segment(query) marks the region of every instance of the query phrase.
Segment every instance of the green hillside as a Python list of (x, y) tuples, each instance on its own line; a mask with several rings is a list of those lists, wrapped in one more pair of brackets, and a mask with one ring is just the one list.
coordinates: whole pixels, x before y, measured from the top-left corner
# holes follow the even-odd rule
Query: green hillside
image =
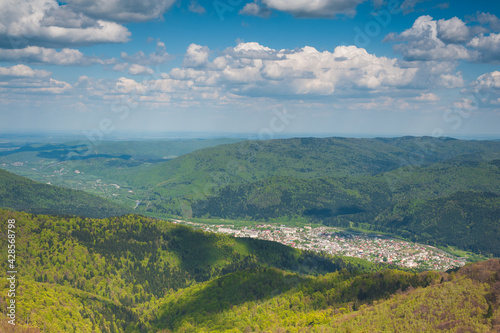
[[(175, 332), (377, 332), (433, 332), (440, 331), (463, 332), (494, 332), (498, 331), (500, 317), (499, 304), (500, 292), (498, 288), (500, 263), (497, 259), (465, 267), (454, 273), (425, 272), (418, 274), (389, 270), (381, 272), (355, 275), (342, 271), (310, 279), (306, 279), (271, 270), (256, 272), (245, 275), (237, 273), (186, 289), (165, 299), (160, 307), (159, 316), (155, 323), (158, 328), (167, 328)], [(267, 288), (273, 297), (254, 298)]]
[(130, 210), (108, 200), (80, 191), (67, 189), (55, 186), (35, 182), (31, 180), (0, 169), (0, 207), (35, 213), (70, 215), (75, 215), (91, 217), (104, 217), (122, 215), (130, 212)]
[(387, 228), (386, 230), (406, 236), (415, 241), (432, 243), (436, 245), (447, 244), (477, 253), (491, 253), (495, 256), (500, 256), (499, 244), (500, 240), (500, 195), (490, 192), (478, 192), (468, 191), (466, 192), (457, 192), (451, 195), (427, 200), (414, 200), (401, 202), (395, 205), (390, 213), (379, 215), (377, 222), (380, 229)]
[[(333, 226), (356, 227), (387, 232), (416, 241), (445, 246), (449, 245), (487, 255), (500, 256), (500, 232), (496, 226), (500, 221), (498, 200), (493, 197), (485, 200), (485, 194), (500, 195), (500, 141), (465, 141), (446, 138), (412, 137), (391, 139), (356, 139), (334, 138), (318, 139), (310, 138), (244, 142), (199, 150), (151, 168), (148, 173), (139, 173), (133, 180), (137, 186), (144, 186), (143, 199), (137, 209), (148, 214), (170, 214), (187, 217), (238, 219), (261, 221), (276, 219), (307, 219)], [(441, 206), (451, 201), (456, 202), (456, 208), (442, 214)], [(482, 242), (483, 232), (489, 232)]]
[[(234, 238), (218, 234), (209, 234), (167, 222), (134, 215), (101, 219), (39, 215), (0, 210), (0, 227), (6, 231), (8, 219), (16, 219), (16, 265), (19, 269), (20, 302), (25, 305), (18, 308), (19, 318), (30, 317), (33, 324), (41, 328), (45, 325), (50, 332), (71, 330), (72, 326), (93, 328), (98, 332), (110, 332), (106, 328), (116, 325), (119, 332), (129, 331), (142, 332), (150, 325), (149, 320), (157, 307), (158, 300), (179, 290), (232, 273), (249, 270), (273, 268), (293, 273), (311, 276), (347, 269), (354, 272), (381, 270), (385, 267), (353, 258), (332, 257), (310, 252), (304, 252), (277, 243), (252, 239)], [(7, 249), (7, 236), (0, 239), (0, 247)], [(2, 251), (0, 258), (1, 262), (7, 262), (7, 251)], [(5, 304), (7, 292), (1, 292), (0, 304)], [(0, 277), (5, 279), (5, 269)], [(8, 288), (6, 282), (1, 288)]]
[(467, 156), (474, 160), (500, 158), (500, 142), (490, 141), (464, 141), (447, 138), (415, 137), (406, 137), (393, 139), (315, 138), (301, 138), (243, 142), (202, 149), (157, 166), (146, 173), (136, 175), (134, 183), (139, 186), (155, 186), (155, 190), (170, 189), (174, 190), (183, 183), (183, 192), (177, 191), (172, 196), (179, 194), (184, 195), (191, 193), (195, 185), (211, 181), (217, 183), (217, 178), (221, 178), (220, 183), (240, 183), (264, 179), (273, 176), (287, 176), (299, 178), (312, 178), (342, 176), (373, 175), (396, 169), (405, 165), (424, 165), (447, 160), (461, 156)]
[[(206, 233), (166, 222), (135, 215), (98, 219), (38, 215), (0, 210), (0, 227), (6, 231), (8, 219), (16, 219), (16, 265), (19, 269), (16, 300), (20, 305), (16, 311), (18, 332), (217, 332), (362, 332), (368, 330), (422, 332), (431, 332), (444, 328), (459, 328), (463, 331), (493, 332), (500, 321), (499, 292), (500, 261), (496, 259), (464, 267), (455, 272), (412, 272), (369, 263), (360, 259), (332, 257), (301, 251), (275, 243)], [(5, 309), (2, 305), (0, 320), (1, 331), (9, 331)], [(8, 282), (1, 285), (0, 304), (6, 305)], [(0, 248), (7, 248), (7, 237), (1, 237)], [(7, 262), (7, 251), (1, 251), (0, 260)], [(5, 269), (0, 276), (5, 281)]]
[[(356, 139), (350, 138), (303, 138), (236, 142), (228, 139), (143, 142), (103, 142), (86, 158), (72, 161), (69, 157), (77, 151), (76, 144), (46, 145), (28, 145), (3, 151), (0, 161), (12, 162), (26, 156), (26, 165), (9, 168), (34, 178), (84, 190), (104, 197), (144, 215), (168, 217), (172, 216), (259, 221), (278, 219), (308, 221), (343, 227), (355, 227), (386, 232), (412, 240), (446, 247), (450, 245), (485, 255), (500, 255), (499, 234), (495, 226), (500, 220), (494, 199), (483, 199), (483, 193), (500, 194), (500, 141), (466, 141), (447, 138), (415, 137)], [(452, 197), (456, 200), (470, 200), (474, 195), (483, 201), (479, 206), (458, 201), (457, 208), (441, 216), (439, 207)], [(37, 206), (47, 208), (46, 203), (33, 206), (24, 204), (16, 207), (27, 210)], [(482, 230), (490, 232), (484, 242), (480, 242)], [(70, 215), (76, 211), (62, 210)], [(473, 212), (477, 207), (481, 213)]]
[[(105, 141), (89, 145), (89, 141), (76, 141), (60, 143), (55, 143), (16, 141), (7, 141), (0, 144), (0, 167), (8, 171), (31, 179), (36, 181), (73, 189), (82, 190), (111, 200), (121, 205), (133, 208), (143, 196), (129, 185), (129, 181), (140, 171), (146, 171), (154, 166), (181, 155), (189, 153), (199, 149), (224, 144), (240, 142), (240, 139), (221, 138), (215, 139), (183, 139), (131, 141)], [(31, 138), (35, 140), (41, 138)]]

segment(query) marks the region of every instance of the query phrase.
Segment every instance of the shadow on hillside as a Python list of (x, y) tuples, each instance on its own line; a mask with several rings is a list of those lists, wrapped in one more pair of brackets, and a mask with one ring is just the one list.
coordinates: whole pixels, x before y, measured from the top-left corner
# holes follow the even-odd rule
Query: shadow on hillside
[(194, 316), (203, 315), (203, 317), (208, 318), (216, 314), (229, 310), (233, 307), (248, 302), (254, 302), (272, 298), (287, 291), (308, 280), (308, 278), (300, 278), (295, 275), (288, 275), (279, 270), (271, 268), (258, 268), (256, 269), (246, 270), (226, 275), (211, 281), (201, 286), (196, 286), (184, 291), (176, 300), (165, 304), (160, 312), (158, 317), (153, 323), (154, 326), (163, 328), (167, 327), (174, 330), (180, 326), (187, 316)]

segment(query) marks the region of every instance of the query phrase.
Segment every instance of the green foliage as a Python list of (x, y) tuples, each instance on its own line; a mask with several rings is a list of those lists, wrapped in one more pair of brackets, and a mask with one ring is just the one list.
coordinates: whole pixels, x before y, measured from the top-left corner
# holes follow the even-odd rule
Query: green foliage
[(500, 291), (499, 284), (500, 262), (496, 260), (490, 260), (482, 263), (466, 266), (458, 271), (456, 277), (452, 274), (443, 277), (448, 282), (432, 285), (426, 288), (418, 288), (393, 296), (388, 300), (372, 306), (363, 307), (361, 311), (355, 312), (350, 315), (334, 318), (330, 323), (316, 327), (313, 332), (331, 331), (340, 332), (363, 332), (377, 330), (383, 331), (432, 332), (442, 331), (459, 332), (497, 332), (500, 328), (500, 316), (499, 301)]
[[(350, 260), (297, 250), (277, 243), (252, 239), (234, 238), (226, 235), (207, 233), (167, 222), (136, 215), (128, 215), (103, 219), (94, 219), (69, 216), (61, 217), (0, 210), (0, 229), (7, 230), (8, 219), (16, 219), (16, 265), (19, 269), (20, 292), (24, 301), (22, 316), (34, 313), (31, 317), (34, 325), (42, 328), (45, 321), (53, 317), (58, 304), (52, 301), (57, 293), (61, 293), (60, 301), (68, 304), (67, 312), (62, 311), (53, 322), (54, 331), (66, 331), (66, 324), (74, 322), (81, 327), (94, 326), (107, 333), (114, 324), (117, 332), (142, 332), (149, 327), (149, 319), (159, 299), (178, 290), (236, 272), (271, 267), (302, 274), (315, 275), (346, 269), (364, 271), (378, 270), (384, 267), (357, 260)], [(7, 237), (1, 237), (0, 248), (7, 249)], [(0, 262), (7, 262), (7, 251), (1, 251)], [(4, 303), (6, 293), (0, 293), (0, 304)], [(0, 278), (6, 278), (2, 272)]]
[[(487, 332), (497, 331), (500, 320), (500, 261), (496, 259), (468, 266), (449, 273), (426, 272), (416, 273), (392, 269), (385, 265), (369, 263), (360, 259), (335, 257), (301, 251), (271, 242), (206, 233), (166, 222), (135, 215), (97, 219), (48, 216), (0, 210), (0, 229), (5, 230), (8, 219), (16, 219), (16, 265), (19, 271), (17, 292), (18, 308), (18, 331), (35, 332), (47, 331), (54, 332), (206, 332), (221, 331), (234, 332), (257, 331), (279, 332), (366, 331), (418, 331), (428, 332), (459, 327), (466, 331)], [(4, 312), (8, 285), (5, 281), (0, 287), (0, 312)], [(0, 248), (6, 249), (7, 237), (0, 237)], [(1, 251), (0, 261), (6, 262), (6, 251)], [(0, 327), (8, 327), (2, 313)], [(4, 273), (0, 273), (0, 278), (6, 281)]]
[(341, 227), (352, 227), (384, 232), (411, 240), (444, 247), (453, 246), (480, 254), (500, 255), (500, 230), (495, 226), (499, 223), (498, 203), (494, 197), (487, 199), (489, 195), (500, 195), (500, 171), (499, 167), (500, 143), (492, 141), (463, 141), (444, 138), (405, 137), (392, 139), (356, 139), (334, 138), (316, 139), (310, 138), (243, 142), (199, 150), (152, 168), (146, 173), (139, 173), (134, 181), (136, 185), (145, 187), (147, 198), (137, 209), (147, 214), (172, 214), (189, 218), (217, 218), (259, 221), (307, 219), (312, 222)]
[(91, 217), (103, 217), (120, 215), (125, 214), (130, 212), (130, 210), (102, 198), (80, 191), (67, 189), (49, 185), (37, 183), (24, 177), (18, 176), (4, 170), (0, 169), (0, 207), (35, 213), (77, 215)]
[(495, 256), (500, 256), (500, 245), (498, 241), (500, 230), (499, 222), (500, 214), (500, 195), (489, 192), (457, 192), (452, 195), (428, 200), (416, 200), (401, 202), (394, 206), (392, 212), (379, 218), (380, 225), (402, 235), (406, 231), (413, 241), (432, 243), (436, 245), (448, 244), (470, 251), (486, 255), (491, 254)]

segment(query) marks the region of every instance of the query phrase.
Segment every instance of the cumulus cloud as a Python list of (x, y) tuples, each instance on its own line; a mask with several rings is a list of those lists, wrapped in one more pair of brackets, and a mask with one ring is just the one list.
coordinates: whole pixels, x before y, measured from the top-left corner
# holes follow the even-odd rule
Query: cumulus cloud
[(31, 45), (47, 47), (65, 47), (69, 45), (86, 45), (98, 43), (112, 43), (128, 41), (130, 34), (126, 27), (117, 23), (99, 18), (90, 18), (79, 12), (73, 10), (69, 5), (61, 6), (54, 0), (28, 0), (24, 1), (6, 0), (1, 2), (0, 9), (0, 21), (4, 27), (0, 31), (0, 47), (21, 48)]
[(135, 93), (144, 93), (147, 89), (145, 85), (137, 82), (135, 80), (123, 77), (119, 78), (116, 84), (116, 90), (119, 92), (127, 94), (134, 92)]
[(493, 71), (481, 75), (474, 80), (464, 89), (462, 91), (466, 96), (465, 98), (455, 103), (456, 108), (457, 107), (466, 109), (472, 107), (479, 107), (484, 108), (493, 107), (497, 108), (500, 101), (500, 71)]
[(60, 81), (51, 78), (51, 73), (44, 70), (33, 69), (25, 65), (20, 64), (8, 67), (0, 67), (0, 91), (3, 95), (8, 94), (47, 93), (52, 94), (61, 94), (71, 89), (72, 87), (68, 82)]
[(500, 34), (492, 33), (488, 35), (481, 34), (473, 38), (467, 45), (470, 46), (480, 51), (481, 53), (480, 59), (484, 62), (495, 61), (500, 61)]
[(483, 90), (500, 90), (500, 71), (496, 71), (492, 72), (486, 73), (478, 77), (473, 83), (474, 88), (478, 91)]
[[(456, 17), (446, 20), (442, 19), (438, 20), (434, 20), (431, 16), (425, 15), (416, 19), (411, 28), (404, 31), (398, 34), (392, 33), (386, 36), (385, 41), (389, 41), (396, 42), (393, 49), (402, 53), (405, 60), (413, 61), (452, 60), (465, 60), (471, 62), (487, 63), (500, 61), (500, 33), (489, 32), (488, 28), (491, 29), (498, 29), (497, 24), (500, 24), (500, 19), (493, 15), (488, 13), (478, 13), (476, 16), (468, 18), (470, 26), (460, 19)], [(470, 22), (478, 22), (484, 25), (475, 25)]]
[(194, 67), (201, 66), (207, 63), (209, 55), (209, 51), (208, 47), (195, 44), (190, 44), (185, 55), (184, 59), (183, 66), (188, 67)]
[[(345, 101), (360, 98), (371, 102), (354, 104), (358, 108), (387, 108), (408, 109), (412, 107), (411, 102), (436, 102), (440, 100), (438, 95), (429, 92), (429, 88), (455, 88), (463, 85), (463, 78), (454, 65), (448, 62), (406, 62), (391, 58), (377, 56), (355, 46), (338, 46), (332, 51), (320, 51), (310, 46), (294, 49), (274, 49), (255, 42), (242, 42), (217, 54), (206, 46), (191, 44), (187, 49), (181, 66), (142, 81), (123, 77), (109, 83), (82, 78), (75, 86), (79, 89), (86, 89), (89, 95), (93, 95), (106, 100), (134, 98), (134, 102), (141, 101), (150, 105), (201, 105), (208, 102), (214, 105), (246, 103), (248, 97), (277, 99), (317, 99)], [(129, 63), (115, 64), (115, 69), (130, 73), (134, 71)], [(138, 73), (148, 74), (150, 70), (140, 67), (136, 67)], [(414, 91), (414, 97), (406, 97), (409, 91)]]
[(109, 64), (115, 61), (112, 59), (102, 59), (95, 57), (86, 56), (78, 50), (65, 48), (60, 51), (54, 49), (35, 46), (29, 46), (21, 49), (0, 49), (0, 61), (13, 62), (38, 63), (60, 65), (80, 65), (103, 64)]
[(261, 0), (268, 8), (289, 13), (296, 17), (302, 18), (317, 17), (334, 17), (340, 14), (352, 17), (356, 15), (356, 7), (367, 0), (319, 0), (315, 1), (303, 0)]
[(150, 75), (154, 73), (154, 71), (150, 66), (158, 65), (166, 62), (170, 60), (171, 56), (166, 52), (166, 48), (164, 43), (158, 40), (156, 43), (156, 51), (146, 55), (143, 51), (139, 51), (134, 54), (130, 55), (123, 51), (120, 56), (122, 60), (125, 60), (125, 62), (116, 63), (112, 68), (113, 70), (121, 72), (126, 72), (133, 75)]
[(431, 60), (467, 60), (474, 61), (478, 56), (477, 52), (471, 51), (462, 45), (454, 44), (448, 44), (439, 38), (439, 35), (450, 40), (457, 41), (463, 39), (468, 33), (466, 27), (457, 31), (453, 31), (452, 27), (461, 26), (463, 22), (458, 19), (443, 20), (439, 23), (430, 16), (426, 15), (417, 18), (412, 27), (397, 35), (393, 34), (388, 35), (385, 40), (400, 42), (394, 46), (395, 50), (401, 52), (406, 60), (422, 60), (426, 61)]
[(477, 105), (475, 105), (473, 100), (466, 98), (462, 98), (462, 99), (453, 103), (453, 106), (458, 109), (471, 110), (473, 110), (477, 109)]
[(441, 100), (439, 99), (441, 98), (433, 93), (421, 93), (420, 96), (415, 97), (415, 100), (419, 101), (428, 102), (433, 102)]
[(146, 55), (143, 51), (139, 51), (134, 54), (130, 55), (125, 52), (121, 52), (121, 58), (126, 61), (130, 63), (134, 63), (136, 64), (152, 66), (164, 63), (172, 59), (172, 57), (166, 52), (166, 48), (164, 43), (160, 41), (157, 41), (156, 46), (156, 51)]
[(448, 20), (441, 19), (437, 21), (437, 30), (438, 32), (437, 37), (444, 42), (449, 43), (460, 43), (468, 41), (470, 38), (470, 29), (466, 26), (465, 22), (460, 19), (456, 17), (454, 17)]
[(256, 42), (240, 42), (237, 46), (233, 48), (229, 48), (225, 50), (226, 54), (236, 58), (262, 59), (264, 60), (281, 59), (284, 57), (284, 52), (279, 52), (279, 50), (275, 50), (265, 46), (261, 45)]
[(453, 74), (440, 74), (437, 79), (437, 84), (440, 86), (447, 88), (456, 88), (463, 87), (465, 83), (463, 78), (460, 72), (459, 73)]
[(371, 90), (384, 89), (391, 87), (402, 87), (410, 83), (418, 69), (414, 68), (403, 68), (399, 67), (396, 60), (369, 54), (366, 50), (352, 46), (339, 46), (332, 52), (325, 51), (321, 52), (312, 47), (307, 46), (296, 50), (275, 50), (253, 42), (239, 44), (233, 48), (225, 50), (224, 55), (217, 57), (212, 61), (209, 60), (209, 49), (195, 44), (190, 45), (184, 60), (184, 68), (174, 68), (160, 85), (166, 85), (170, 88), (174, 86), (173, 81), (183, 81), (192, 87), (221, 87), (232, 94), (251, 96), (302, 96), (309, 95), (313, 96), (332, 95), (337, 88), (344, 89), (367, 89)]
[(136, 64), (132, 64), (128, 69), (128, 73), (132, 74), (133, 75), (150, 75), (154, 73), (154, 71), (149, 67)]
[(144, 1), (124, 0), (67, 0), (66, 3), (70, 7), (76, 11), (81, 12), (92, 18), (102, 19), (119, 22), (140, 22), (158, 18), (175, 3), (175, 0), (148, 0)]
[(42, 78), (51, 76), (52, 73), (44, 70), (33, 69), (23, 64), (18, 64), (20, 65), (16, 65), (9, 67), (0, 67), (0, 77), (5, 77), (3, 76), (11, 77)]
[(500, 19), (496, 16), (490, 13), (479, 12), (475, 14), (477, 15), (471, 17), (471, 20), (479, 22), (481, 25), (485, 26), (491, 30), (492, 31), (496, 32), (500, 32)]
[(500, 71), (495, 71), (493, 72), (485, 73), (472, 82), (470, 88), (470, 92), (478, 99), (483, 103), (488, 104), (497, 104), (500, 98)]
[(268, 18), (271, 14), (271, 10), (263, 6), (259, 3), (259, 2), (255, 1), (254, 2), (248, 3), (239, 11), (239, 14), (252, 16), (256, 16), (264, 18)]

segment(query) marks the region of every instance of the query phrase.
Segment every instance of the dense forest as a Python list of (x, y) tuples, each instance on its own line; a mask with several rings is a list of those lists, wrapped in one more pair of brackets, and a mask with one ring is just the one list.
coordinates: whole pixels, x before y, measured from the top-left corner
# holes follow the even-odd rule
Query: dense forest
[[(373, 329), (398, 331), (410, 329), (428, 332), (451, 327), (464, 331), (489, 332), (496, 330), (500, 324), (500, 261), (496, 259), (468, 266), (449, 273), (404, 271), (387, 265), (373, 264), (360, 259), (334, 257), (302, 251), (271, 242), (206, 233), (163, 221), (136, 215), (100, 219), (50, 216), (0, 210), (0, 227), (5, 230), (8, 219), (16, 219), (16, 264), (19, 268), (18, 283), (18, 328), (25, 327), (27, 332), (198, 332), (224, 331), (241, 332), (263, 331), (282, 332), (359, 332)], [(1, 311), (5, 311), (7, 283), (3, 283), (0, 298)], [(0, 324), (2, 331), (8, 332), (6, 316), (2, 314)], [(2, 236), (0, 247), (6, 248), (7, 239)], [(0, 258), (6, 263), (6, 252), (2, 251)]]
[(131, 212), (131, 209), (126, 208), (103, 198), (80, 191), (38, 183), (31, 180), (0, 169), (0, 207), (5, 208), (9, 208), (33, 213), (56, 214), (64, 214), (91, 217), (104, 217), (122, 215)]
[[(8, 219), (16, 219), (16, 265), (18, 269), (17, 300), (17, 332), (299, 332), (434, 331), (491, 332), (500, 330), (500, 260), (492, 259), (447, 272), (418, 271), (351, 258), (303, 251), (272, 242), (205, 232), (129, 212), (133, 210), (88, 193), (41, 184), (0, 169), (0, 208), (0, 229), (7, 230)], [(107, 147), (112, 158), (101, 156), (105, 150), (77, 165), (87, 174), (104, 167), (107, 184), (120, 178), (127, 185), (120, 194), (134, 192), (128, 202), (138, 202), (135, 212), (154, 215), (266, 221), (275, 219), (309, 221), (327, 225), (383, 231), (415, 241), (444, 246), (450, 245), (477, 253), (500, 256), (500, 142), (405, 137), (393, 139), (296, 139), (240, 142), (202, 149), (178, 157), (146, 162), (131, 158), (115, 158), (119, 152), (113, 144)], [(3, 282), (0, 294), (0, 313), (6, 310), (8, 282)], [(0, 331), (8, 333), (11, 328), (4, 313), (0, 317)], [(143, 159), (164, 155), (154, 150), (144, 152)], [(198, 145), (194, 141), (186, 146), (179, 145), (179, 152)], [(6, 249), (8, 237), (0, 237), (0, 247)], [(1, 251), (0, 260), (7, 263), (7, 251)], [(73, 181), (80, 182), (79, 174), (72, 172)], [(93, 177), (87, 176), (90, 183), (98, 183)], [(136, 153), (139, 145), (128, 148)], [(6, 281), (5, 269), (0, 276)], [(64, 182), (64, 173), (57, 178)]]
[[(500, 193), (500, 141), (466, 141), (447, 138), (417, 137), (363, 139), (345, 138), (304, 138), (244, 141), (225, 139), (145, 142), (104, 142), (83, 160), (71, 160), (78, 143), (31, 145), (5, 151), (0, 161), (6, 162), (27, 159), (26, 167), (10, 167), (38, 179), (49, 179), (55, 183), (103, 196), (128, 210), (116, 206), (112, 208), (108, 202), (88, 197), (85, 205), (73, 192), (44, 201), (30, 188), (24, 193), (17, 193), (16, 185), (7, 191), (3, 206), (32, 212), (72, 214), (95, 217), (104, 217), (132, 211), (155, 217), (170, 217), (226, 219), (257, 221), (279, 220), (284, 221), (300, 220), (341, 227), (351, 227), (384, 232), (410, 240), (446, 247), (451, 246), (488, 256), (500, 256), (498, 197)], [(60, 190), (38, 184), (47, 193)]]
[(137, 209), (147, 214), (170, 214), (187, 217), (222, 218), (264, 221), (280, 218), (291, 219), (302, 218), (332, 226), (355, 227), (386, 232), (411, 240), (442, 246), (452, 246), (486, 255), (500, 256), (500, 232), (497, 226), (500, 221), (498, 206), (500, 191), (500, 141), (464, 141), (447, 138), (404, 137), (392, 139), (307, 138), (243, 142), (202, 149), (156, 166), (143, 173), (138, 173), (133, 182), (144, 190), (145, 198)]

